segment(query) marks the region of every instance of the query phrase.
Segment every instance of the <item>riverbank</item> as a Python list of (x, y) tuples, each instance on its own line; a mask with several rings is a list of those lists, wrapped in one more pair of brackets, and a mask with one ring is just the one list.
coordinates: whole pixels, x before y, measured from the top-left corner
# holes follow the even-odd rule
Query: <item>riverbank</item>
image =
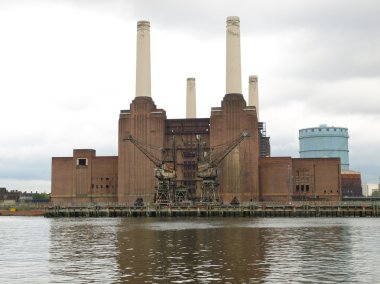
[(173, 205), (169, 206), (153, 205), (134, 207), (119, 205), (96, 206), (92, 205), (84, 206), (53, 206), (46, 208), (45, 217), (380, 217), (380, 204), (377, 202), (353, 202), (317, 203), (298, 202), (296, 203), (281, 204), (275, 203), (268, 204), (266, 203), (258, 203), (245, 206), (209, 205), (202, 204), (189, 206), (179, 206)]
[(16, 210), (11, 210), (11, 208), (9, 209), (0, 209), (0, 216), (44, 216), (45, 214), (45, 209), (19, 209), (19, 211), (16, 207)]

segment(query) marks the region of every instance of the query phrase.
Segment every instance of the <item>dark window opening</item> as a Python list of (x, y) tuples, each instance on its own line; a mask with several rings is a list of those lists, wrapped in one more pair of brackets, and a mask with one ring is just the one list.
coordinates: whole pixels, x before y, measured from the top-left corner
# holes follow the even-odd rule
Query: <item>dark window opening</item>
[(77, 161), (78, 166), (87, 166), (87, 159), (85, 158), (78, 158)]

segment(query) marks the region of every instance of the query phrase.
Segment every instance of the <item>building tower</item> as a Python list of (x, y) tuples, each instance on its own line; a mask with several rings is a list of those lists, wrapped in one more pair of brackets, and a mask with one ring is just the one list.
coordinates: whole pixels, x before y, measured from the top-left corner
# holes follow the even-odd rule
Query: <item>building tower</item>
[(213, 148), (217, 145), (224, 144), (228, 145), (232, 140), (237, 138), (243, 132), (247, 132), (252, 136), (243, 141), (225, 158), (220, 167), (219, 177), (220, 187), (220, 194), (224, 202), (230, 202), (233, 200), (240, 202), (245, 202), (259, 199), (258, 184), (258, 123), (256, 111), (254, 107), (247, 107), (246, 102), (242, 94), (241, 73), (240, 38), (240, 21), (239, 17), (232, 16), (227, 18), (226, 39), (226, 94), (223, 99), (220, 107), (215, 107), (211, 109), (210, 128), (210, 147)]
[(139, 21), (137, 24), (136, 79), (136, 95), (130, 106), (130, 110), (121, 110), (119, 118), (118, 149), (118, 202), (133, 202), (141, 198), (147, 201), (152, 201), (154, 197), (156, 182), (154, 175), (154, 164), (131, 143), (126, 141), (127, 137), (131, 135), (143, 145), (155, 145), (156, 149), (151, 149), (152, 154), (160, 159), (161, 154), (159, 149), (164, 147), (164, 134), (166, 115), (165, 111), (161, 109), (157, 109), (151, 96), (150, 59), (150, 23), (147, 21)]
[(196, 118), (196, 95), (195, 78), (187, 78), (187, 82), (186, 101), (186, 118)]
[(254, 106), (256, 109), (258, 119), (259, 121), (259, 105), (258, 86), (258, 77), (255, 75), (251, 75), (253, 76), (249, 76), (249, 89), (248, 106)]

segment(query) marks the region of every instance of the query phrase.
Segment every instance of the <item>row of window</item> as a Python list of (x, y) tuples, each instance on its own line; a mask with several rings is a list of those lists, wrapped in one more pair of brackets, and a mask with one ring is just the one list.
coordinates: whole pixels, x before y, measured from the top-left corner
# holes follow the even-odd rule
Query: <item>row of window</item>
[(106, 181), (110, 181), (111, 180), (112, 181), (116, 178), (112, 177), (97, 177), (92, 179), (98, 181), (104, 181), (102, 180)]
[(311, 187), (307, 184), (308, 185), (296, 185), (296, 191), (298, 192), (302, 191), (300, 192), (309, 192), (310, 188)]
[(197, 168), (197, 164), (195, 162), (191, 161), (192, 162), (186, 162), (185, 160), (183, 167), (184, 171), (189, 170), (196, 170)]
[(112, 190), (116, 188), (116, 186), (114, 185), (104, 185), (92, 184), (91, 187), (93, 189), (112, 189)]
[[(347, 133), (348, 130), (347, 129), (339, 128), (322, 128), (325, 129), (328, 131), (333, 130), (336, 132), (339, 131), (337, 132), (342, 132)], [(301, 133), (310, 132), (315, 132), (317, 129), (305, 129), (307, 130), (302, 130)], [(320, 132), (323, 130), (320, 128), (318, 128), (319, 133)]]
[(184, 178), (187, 179), (195, 179), (196, 175), (195, 176), (195, 172), (184, 172)]

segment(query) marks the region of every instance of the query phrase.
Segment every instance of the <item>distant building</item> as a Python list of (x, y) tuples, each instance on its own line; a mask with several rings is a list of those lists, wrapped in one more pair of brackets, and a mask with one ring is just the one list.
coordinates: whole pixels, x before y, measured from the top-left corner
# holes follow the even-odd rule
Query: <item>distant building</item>
[(361, 178), (361, 174), (360, 172), (350, 171), (342, 171), (341, 174), (341, 183), (342, 197), (359, 197), (363, 196), (362, 191)]
[(379, 185), (374, 183), (367, 183), (362, 185), (363, 192), (363, 196), (367, 197), (371, 197), (373, 193), (373, 192), (378, 191), (379, 191)]
[(21, 193), (20, 197), (19, 198), (19, 202), (32, 202), (33, 200), (33, 193), (31, 192), (29, 193), (25, 191), (26, 192)]
[(347, 128), (339, 127), (329, 127), (325, 124), (322, 124), (318, 127), (316, 127), (301, 129), (299, 131), (300, 158), (316, 158), (333, 157), (337, 157), (341, 159), (341, 166), (342, 170), (349, 170), (349, 158), (348, 139), (349, 137)]
[(25, 202), (49, 202), (50, 200), (50, 195), (48, 194), (42, 193), (38, 193), (37, 190), (34, 194), (31, 190), (30, 192), (24, 191), (24, 192), (16, 190), (11, 190), (9, 191), (5, 188), (0, 188), (0, 202), (8, 203), (8, 204), (12, 203), (12, 204), (20, 202), (24, 203)]
[(7, 191), (6, 188), (0, 188), (0, 201), (4, 201), (4, 197), (5, 197)]

